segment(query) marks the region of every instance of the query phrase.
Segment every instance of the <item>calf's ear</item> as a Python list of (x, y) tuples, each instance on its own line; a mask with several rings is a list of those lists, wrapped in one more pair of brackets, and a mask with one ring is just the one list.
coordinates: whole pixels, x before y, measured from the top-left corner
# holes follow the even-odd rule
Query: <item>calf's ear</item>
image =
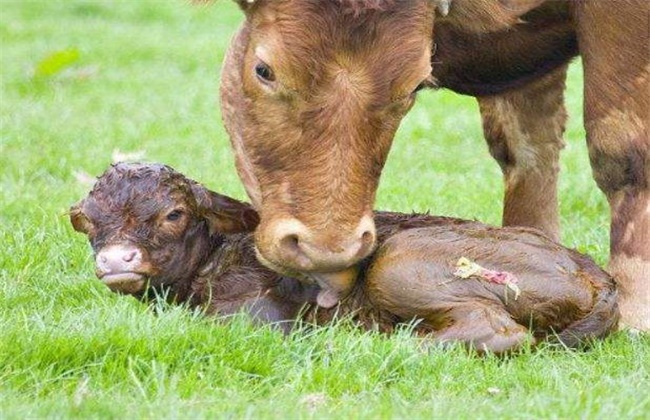
[(218, 233), (229, 233), (251, 232), (256, 228), (260, 221), (258, 213), (248, 204), (232, 198), (211, 191), (199, 184), (193, 184), (192, 189), (202, 215), (208, 222), (211, 234)]
[(93, 230), (93, 225), (87, 217), (83, 212), (82, 207), (83, 209), (84, 200), (82, 200), (70, 208), (69, 213), (70, 221), (74, 229), (79, 232), (86, 234), (88, 234)]

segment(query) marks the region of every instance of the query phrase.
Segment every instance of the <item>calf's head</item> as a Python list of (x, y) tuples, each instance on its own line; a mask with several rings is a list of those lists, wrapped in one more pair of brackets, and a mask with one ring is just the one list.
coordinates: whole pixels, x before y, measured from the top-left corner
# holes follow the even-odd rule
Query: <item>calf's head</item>
[(165, 165), (120, 163), (108, 169), (97, 181), (89, 195), (70, 209), (70, 220), (75, 230), (87, 234), (95, 255), (96, 275), (113, 291), (130, 294), (141, 294), (148, 284), (154, 287), (176, 285), (194, 276), (214, 248), (222, 239), (221, 234), (253, 230), (259, 221), (257, 214), (249, 205), (210, 191)]
[(235, 151), (238, 172), (254, 205), (261, 215), (261, 223), (256, 232), (256, 244), (261, 261), (281, 272), (333, 273), (348, 268), (371, 252), (375, 242), (375, 230), (372, 213), (377, 185), (394, 135), (402, 118), (413, 104), (416, 91), (430, 83), (433, 15), (435, 5), (432, 1), (292, 0), (240, 0), (246, 19), (230, 48), (223, 67), (221, 91), (222, 114)]

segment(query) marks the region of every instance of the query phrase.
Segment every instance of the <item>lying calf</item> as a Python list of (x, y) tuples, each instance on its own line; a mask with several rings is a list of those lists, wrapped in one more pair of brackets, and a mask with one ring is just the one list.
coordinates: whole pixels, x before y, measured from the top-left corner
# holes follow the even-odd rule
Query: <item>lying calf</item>
[(252, 233), (259, 220), (257, 214), (249, 205), (213, 192), (166, 166), (153, 164), (121, 164), (113, 165), (100, 177), (88, 197), (71, 208), (70, 217), (75, 229), (88, 235), (95, 254), (97, 276), (114, 291), (142, 297), (155, 291), (164, 292), (176, 302), (205, 307), (208, 313), (230, 314), (244, 309), (261, 322), (291, 322), (301, 317), (319, 324), (330, 322), (337, 316), (350, 315), (366, 328), (376, 327), (387, 332), (401, 322), (419, 319), (416, 330), (440, 341), (460, 341), (479, 350), (498, 352), (516, 349), (525, 343), (556, 337), (569, 346), (575, 346), (605, 335), (615, 328), (618, 318), (615, 288), (611, 278), (587, 257), (558, 245), (536, 231), (522, 228), (495, 228), (478, 223), (434, 216), (378, 212), (376, 216), (379, 243), (377, 251), (357, 267), (354, 285), (333, 308), (322, 308), (317, 303), (323, 292), (317, 285), (275, 273), (257, 262)]

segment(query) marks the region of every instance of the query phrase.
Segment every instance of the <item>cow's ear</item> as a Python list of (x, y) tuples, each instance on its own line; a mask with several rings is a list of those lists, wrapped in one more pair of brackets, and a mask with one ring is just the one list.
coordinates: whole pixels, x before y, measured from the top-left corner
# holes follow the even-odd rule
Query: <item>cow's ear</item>
[(524, 14), (550, 0), (435, 0), (439, 14), (446, 16), (443, 20), (462, 30), (473, 32), (491, 32), (503, 30), (515, 24), (522, 22), (521, 18)]
[(260, 0), (235, 0), (235, 1), (239, 6), (242, 10), (246, 12), (251, 10), (255, 5), (255, 3), (259, 3)]
[(82, 200), (70, 208), (69, 213), (70, 221), (75, 231), (80, 232), (86, 234), (90, 234), (93, 229), (93, 225), (86, 215), (83, 211), (84, 200)]
[(452, 0), (433, 0), (433, 3), (435, 7), (437, 12), (443, 17), (448, 15), (451, 3)]
[(550, 0), (499, 0), (498, 3), (500, 3), (501, 7), (509, 13), (515, 16), (520, 17)]
[(258, 214), (249, 204), (211, 191), (197, 183), (192, 185), (192, 189), (200, 211), (202, 216), (207, 220), (211, 234), (220, 233), (227, 234), (245, 232), (252, 232), (257, 226), (260, 220)]

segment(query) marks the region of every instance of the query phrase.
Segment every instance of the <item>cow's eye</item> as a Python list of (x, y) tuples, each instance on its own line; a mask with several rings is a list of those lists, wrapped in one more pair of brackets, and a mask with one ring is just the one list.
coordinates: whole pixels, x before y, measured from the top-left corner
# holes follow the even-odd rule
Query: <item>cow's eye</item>
[(178, 209), (176, 209), (167, 214), (166, 219), (167, 221), (171, 221), (171, 222), (179, 220), (182, 216), (183, 215), (183, 211)]
[(255, 67), (255, 72), (257, 76), (262, 82), (269, 83), (275, 81), (275, 76), (271, 68), (267, 64), (263, 62), (259, 62)]

